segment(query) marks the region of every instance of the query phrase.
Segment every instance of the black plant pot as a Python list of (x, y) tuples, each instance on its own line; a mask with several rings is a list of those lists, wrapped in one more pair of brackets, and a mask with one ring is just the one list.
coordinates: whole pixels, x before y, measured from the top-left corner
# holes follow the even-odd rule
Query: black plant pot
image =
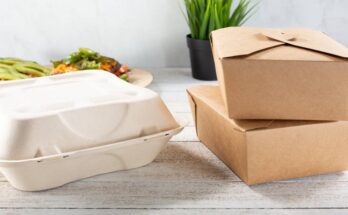
[(211, 48), (210, 41), (208, 40), (201, 40), (193, 39), (192, 40), (191, 35), (187, 35), (187, 44), (190, 51), (190, 56), (192, 72), (192, 76), (196, 79), (203, 80), (217, 80), (214, 61)]

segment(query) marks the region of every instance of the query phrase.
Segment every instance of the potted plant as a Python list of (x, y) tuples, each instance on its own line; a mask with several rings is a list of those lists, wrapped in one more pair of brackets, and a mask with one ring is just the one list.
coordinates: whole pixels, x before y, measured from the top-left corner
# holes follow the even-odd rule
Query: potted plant
[(190, 57), (193, 77), (202, 80), (216, 80), (216, 76), (215, 67), (210, 44), (209, 37), (211, 32), (218, 29), (233, 26), (242, 26), (251, 16), (256, 4), (251, 4), (251, 0), (237, 0), (239, 1), (236, 7), (232, 8), (233, 4), (233, 0), (184, 0), (187, 16), (185, 16), (191, 32), (191, 34), (187, 35), (187, 42), (190, 52)]

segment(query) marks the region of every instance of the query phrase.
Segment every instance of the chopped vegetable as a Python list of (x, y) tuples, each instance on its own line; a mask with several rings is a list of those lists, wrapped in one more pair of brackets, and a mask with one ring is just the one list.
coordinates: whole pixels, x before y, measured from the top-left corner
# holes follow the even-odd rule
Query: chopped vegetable
[(80, 48), (78, 52), (74, 52), (67, 57), (61, 60), (57, 61), (52, 61), (54, 68), (51, 74), (59, 74), (76, 71), (83, 70), (89, 70), (98, 69), (110, 72), (114, 74), (123, 80), (128, 81), (128, 72), (130, 71), (128, 67), (119, 63), (119, 62), (112, 58), (100, 55), (100, 54), (90, 49), (86, 48)]

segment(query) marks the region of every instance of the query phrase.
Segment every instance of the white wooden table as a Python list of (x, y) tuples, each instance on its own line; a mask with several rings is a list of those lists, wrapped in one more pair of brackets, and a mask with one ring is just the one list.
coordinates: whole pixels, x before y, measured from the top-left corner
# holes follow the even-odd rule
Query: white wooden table
[(155, 80), (150, 88), (160, 93), (162, 97), (172, 112), (188, 119), (189, 123), (182, 133), (174, 138), (167, 147), (152, 164), (135, 170), (112, 173), (90, 178), (69, 184), (57, 189), (43, 192), (28, 193), (15, 190), (5, 181), (0, 181), (0, 214), (38, 214), (47, 215), (63, 214), (67, 215), (74, 214), (171, 214), (175, 215), (180, 214), (275, 214), (348, 214), (348, 173), (341, 173), (272, 183), (250, 187), (241, 182), (231, 171), (197, 140), (185, 90), (190, 85), (204, 83), (192, 79), (188, 69), (154, 69)]

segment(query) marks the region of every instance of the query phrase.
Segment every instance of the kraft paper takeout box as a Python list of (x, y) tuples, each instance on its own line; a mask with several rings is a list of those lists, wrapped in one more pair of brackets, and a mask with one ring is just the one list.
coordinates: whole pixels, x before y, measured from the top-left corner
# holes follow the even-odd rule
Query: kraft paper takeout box
[(291, 121), (251, 120), (233, 120), (228, 117), (219, 89), (213, 86), (199, 86), (188, 89), (189, 98), (194, 118), (199, 139), (218, 157), (244, 181), (250, 185), (273, 181), (342, 171), (348, 168), (348, 122)]
[(236, 119), (283, 119), (306, 120), (348, 120), (348, 49), (323, 33), (307, 29), (273, 29), (251, 28), (227, 28), (212, 32), (211, 42), (215, 60), (217, 74), (224, 100), (230, 117)]

